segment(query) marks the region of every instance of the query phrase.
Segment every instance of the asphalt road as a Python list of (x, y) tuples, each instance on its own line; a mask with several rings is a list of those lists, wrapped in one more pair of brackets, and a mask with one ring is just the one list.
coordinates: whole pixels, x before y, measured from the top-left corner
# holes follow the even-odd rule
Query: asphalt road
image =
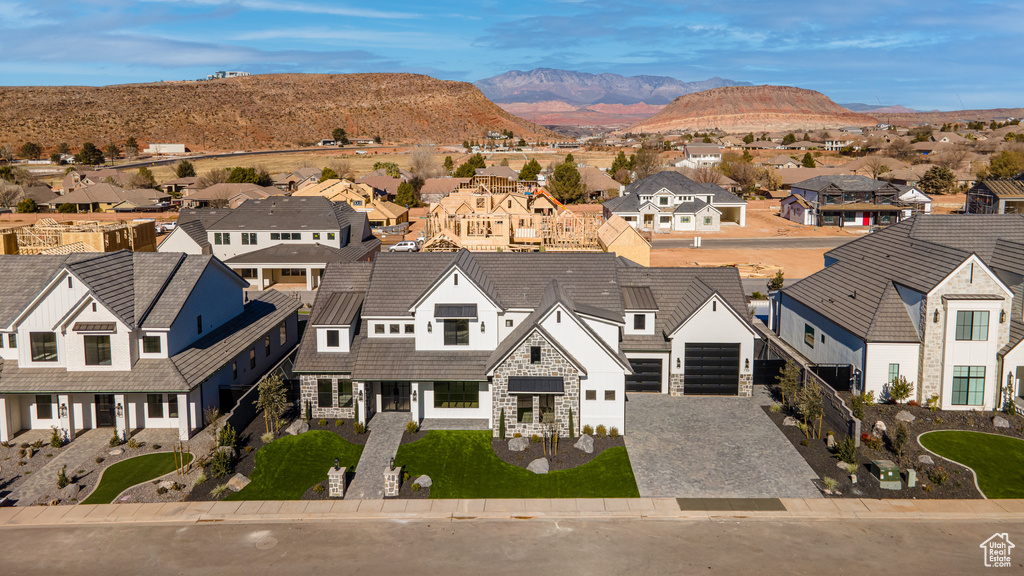
[[(772, 237), (750, 238), (718, 238), (702, 237), (702, 249), (785, 249), (792, 248), (815, 249), (829, 249), (838, 247), (854, 239), (847, 237)], [(693, 248), (693, 238), (653, 238), (653, 249)]]
[(528, 574), (591, 575), (702, 574), (927, 574), (1020, 573), (1024, 568), (1024, 552), (1012, 551), (1013, 568), (1001, 571), (984, 567), (981, 543), (997, 532), (1007, 532), (1011, 542), (1024, 542), (1024, 521), (1001, 523), (902, 520), (888, 521), (657, 521), (516, 521), (485, 522), (365, 521), (266, 524), (122, 525), (71, 527), (13, 527), (0, 529), (4, 550), (0, 557), (0, 574), (123, 574), (132, 575), (189, 574), (303, 575), (334, 574), (387, 575)]

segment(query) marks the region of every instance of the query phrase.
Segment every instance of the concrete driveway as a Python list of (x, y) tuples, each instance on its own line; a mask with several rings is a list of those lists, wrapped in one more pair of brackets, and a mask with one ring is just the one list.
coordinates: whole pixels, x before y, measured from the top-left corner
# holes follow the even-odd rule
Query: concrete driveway
[(753, 398), (719, 397), (671, 397), (664, 394), (627, 393), (625, 441), (641, 497), (724, 497), (743, 498), (776, 497), (812, 498), (821, 496), (811, 481), (817, 476), (760, 406), (771, 402), (763, 386), (755, 386)]

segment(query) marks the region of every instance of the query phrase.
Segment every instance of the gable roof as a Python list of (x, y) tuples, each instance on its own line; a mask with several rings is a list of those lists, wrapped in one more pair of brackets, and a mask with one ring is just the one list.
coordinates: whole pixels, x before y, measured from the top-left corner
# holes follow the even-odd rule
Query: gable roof
[(793, 184), (792, 187), (813, 191), (820, 191), (831, 186), (833, 186), (843, 191), (875, 191), (884, 188), (888, 188), (892, 186), (889, 182), (875, 180), (866, 176), (852, 175), (821, 175)]
[(501, 308), (501, 302), (494, 285), (477, 263), (472, 252), (466, 249), (461, 249), (454, 254), (449, 264), (438, 276), (435, 282), (431, 283), (415, 301), (419, 303), (435, 286), (437, 281), (446, 276), (456, 268), (462, 271), (466, 278), (470, 280), (484, 295)]

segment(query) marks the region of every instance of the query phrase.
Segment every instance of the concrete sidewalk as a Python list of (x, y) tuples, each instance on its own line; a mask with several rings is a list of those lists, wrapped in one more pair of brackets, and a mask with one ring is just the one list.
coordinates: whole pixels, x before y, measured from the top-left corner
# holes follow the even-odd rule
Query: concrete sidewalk
[(121, 504), (0, 508), (0, 527), (75, 525), (116, 523), (139, 524), (193, 524), (209, 522), (256, 523), (306, 521), (399, 520), (457, 521), (478, 520), (663, 520), (835, 520), (842, 519), (1010, 521), (1024, 522), (1024, 500), (881, 500), (859, 499), (780, 499), (783, 510), (729, 510), (719, 504), (725, 500), (679, 500), (668, 498), (638, 499), (499, 499), (477, 500), (358, 500), (211, 502), (154, 504)]

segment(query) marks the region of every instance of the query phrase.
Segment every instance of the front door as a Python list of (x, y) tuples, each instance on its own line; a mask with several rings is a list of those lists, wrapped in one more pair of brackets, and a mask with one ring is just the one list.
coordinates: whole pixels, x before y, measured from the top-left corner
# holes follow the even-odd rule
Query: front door
[(95, 397), (96, 421), (96, 427), (114, 427), (116, 423), (115, 406), (114, 395), (110, 394), (97, 394)]
[(411, 411), (411, 406), (410, 398), (411, 390), (411, 382), (381, 382), (382, 406), (382, 411), (386, 412), (393, 411)]

